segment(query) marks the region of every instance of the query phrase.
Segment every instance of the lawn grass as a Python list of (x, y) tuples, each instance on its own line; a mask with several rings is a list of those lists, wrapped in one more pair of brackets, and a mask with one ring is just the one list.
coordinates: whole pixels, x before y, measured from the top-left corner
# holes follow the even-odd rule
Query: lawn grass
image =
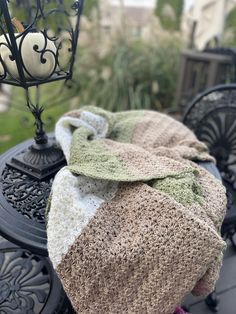
[[(26, 106), (26, 102), (23, 89), (17, 87), (13, 87), (9, 110), (3, 113), (0, 113), (0, 154), (4, 152), (8, 149), (21, 142), (34, 136), (34, 120), (32, 114), (28, 110)], [(45, 108), (43, 115), (43, 121), (45, 121), (45, 128), (47, 132), (52, 131), (58, 118), (64, 113), (70, 109), (70, 105), (71, 101), (68, 99), (70, 96), (67, 92), (57, 91), (61, 83), (57, 82), (56, 83), (48, 84), (43, 85), (41, 89), (41, 102)], [(67, 97), (63, 97), (63, 94), (68, 94)], [(65, 101), (63, 98), (67, 98)], [(50, 104), (52, 106), (50, 109)]]

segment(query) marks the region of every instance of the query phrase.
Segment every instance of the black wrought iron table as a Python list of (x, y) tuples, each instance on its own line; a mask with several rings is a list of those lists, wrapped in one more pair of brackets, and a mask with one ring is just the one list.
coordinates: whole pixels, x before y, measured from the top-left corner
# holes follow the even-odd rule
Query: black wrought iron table
[(44, 213), (53, 180), (52, 176), (40, 181), (35, 179), (12, 168), (8, 164), (12, 157), (21, 152), (29, 146), (33, 140), (29, 140), (18, 145), (8, 151), (0, 157), (0, 313), (15, 314), (67, 314), (74, 313), (73, 309), (65, 293), (48, 257), (47, 244), (47, 239)]

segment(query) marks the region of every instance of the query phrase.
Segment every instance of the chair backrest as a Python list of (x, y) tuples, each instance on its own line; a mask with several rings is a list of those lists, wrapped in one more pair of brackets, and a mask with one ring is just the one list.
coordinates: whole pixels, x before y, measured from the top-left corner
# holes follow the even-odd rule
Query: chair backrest
[(236, 190), (236, 84), (224, 84), (209, 89), (199, 95), (190, 103), (185, 112), (183, 120), (184, 124), (194, 131), (198, 139), (206, 143), (211, 153), (215, 158), (222, 177), (226, 183), (230, 185), (230, 187)]
[(208, 52), (198, 52), (190, 50), (184, 50), (181, 55), (181, 60), (179, 76), (176, 93), (176, 103), (181, 111), (185, 110), (186, 106), (191, 99), (198, 93), (203, 92), (207, 88), (213, 87), (218, 84), (232, 83), (235, 82), (234, 61), (231, 54), (223, 52), (222, 53), (214, 51)]

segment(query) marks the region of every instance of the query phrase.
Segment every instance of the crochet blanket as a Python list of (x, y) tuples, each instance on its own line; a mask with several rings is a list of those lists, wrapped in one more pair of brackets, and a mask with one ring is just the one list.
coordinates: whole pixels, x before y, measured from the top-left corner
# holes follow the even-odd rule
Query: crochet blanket
[(66, 292), (78, 313), (105, 314), (135, 313), (172, 314), (183, 297), (191, 291), (197, 295), (211, 293), (219, 274), (225, 242), (221, 239), (220, 228), (225, 212), (226, 203), (225, 190), (221, 183), (205, 170), (197, 166), (193, 161), (210, 161), (214, 159), (208, 155), (206, 145), (198, 141), (193, 133), (182, 124), (163, 114), (149, 111), (136, 111), (111, 113), (95, 107), (87, 107), (66, 114), (57, 122), (55, 133), (69, 164), (57, 174), (53, 183), (47, 225), (49, 255)]

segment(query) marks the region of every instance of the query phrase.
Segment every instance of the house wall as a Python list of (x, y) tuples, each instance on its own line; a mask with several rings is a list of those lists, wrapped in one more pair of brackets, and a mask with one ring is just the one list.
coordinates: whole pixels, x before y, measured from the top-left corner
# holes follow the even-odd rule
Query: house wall
[(125, 32), (131, 38), (140, 38), (145, 39), (149, 35), (150, 31), (153, 26), (154, 22), (157, 18), (155, 17), (153, 12), (153, 8), (144, 7), (126, 6), (117, 6), (109, 4), (109, 1), (103, 0), (101, 3), (100, 10), (101, 18), (100, 22), (103, 32), (108, 36), (114, 35), (118, 32)]

